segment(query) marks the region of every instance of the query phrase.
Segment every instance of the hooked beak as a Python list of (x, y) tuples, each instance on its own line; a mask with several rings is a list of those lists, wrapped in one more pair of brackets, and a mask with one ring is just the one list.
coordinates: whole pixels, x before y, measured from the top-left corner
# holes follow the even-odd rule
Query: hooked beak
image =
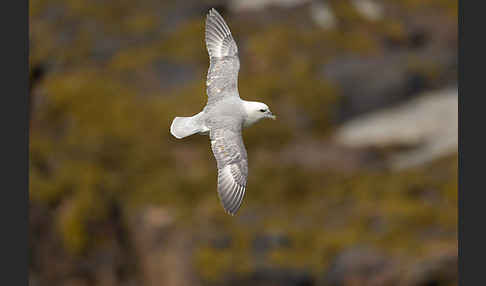
[(274, 120), (276, 120), (276, 116), (274, 115), (273, 114), (271, 111), (268, 111), (266, 117), (270, 118)]

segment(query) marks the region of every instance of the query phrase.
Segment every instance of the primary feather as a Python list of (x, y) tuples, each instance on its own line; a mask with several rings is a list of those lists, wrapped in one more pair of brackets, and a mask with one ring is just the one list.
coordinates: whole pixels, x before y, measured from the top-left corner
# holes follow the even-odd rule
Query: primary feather
[(206, 20), (206, 28), (205, 32), (206, 40), (206, 44), (210, 58), (219, 58), (227, 56), (235, 56), (238, 51), (237, 46), (232, 36), (229, 28), (219, 13), (215, 9), (211, 9), (208, 14)]
[(208, 14), (206, 20), (206, 45), (210, 60), (210, 65), (208, 71), (206, 84), (207, 86), (208, 104), (209, 106), (217, 102), (226, 97), (233, 96), (239, 97), (237, 89), (238, 74), (240, 65), (238, 55), (238, 51), (237, 46), (226, 23), (215, 9), (211, 9)]
[(247, 153), (241, 135), (241, 126), (235, 121), (231, 122), (230, 118), (228, 123), (221, 127), (211, 129), (210, 133), (211, 145), (213, 153), (217, 162), (218, 172), (218, 194), (224, 208), (229, 214), (234, 215), (241, 205), (245, 193), (248, 173)]

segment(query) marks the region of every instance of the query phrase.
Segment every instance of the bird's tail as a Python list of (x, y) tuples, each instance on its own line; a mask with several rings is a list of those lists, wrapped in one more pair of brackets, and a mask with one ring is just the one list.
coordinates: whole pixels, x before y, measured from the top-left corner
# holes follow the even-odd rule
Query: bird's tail
[(190, 117), (175, 117), (171, 125), (170, 130), (171, 134), (175, 137), (179, 139), (185, 138), (186, 137), (203, 131), (203, 128), (201, 128), (201, 124), (198, 121), (196, 117), (197, 115)]

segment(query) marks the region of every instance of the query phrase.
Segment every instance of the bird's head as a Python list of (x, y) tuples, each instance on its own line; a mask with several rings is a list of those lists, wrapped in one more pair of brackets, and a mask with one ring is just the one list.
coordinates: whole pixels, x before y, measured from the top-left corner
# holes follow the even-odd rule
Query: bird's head
[(263, 103), (259, 102), (249, 101), (245, 101), (244, 104), (245, 110), (247, 114), (247, 118), (245, 124), (247, 126), (251, 125), (262, 119), (267, 118), (269, 118), (275, 120), (276, 116), (272, 113), (267, 105)]

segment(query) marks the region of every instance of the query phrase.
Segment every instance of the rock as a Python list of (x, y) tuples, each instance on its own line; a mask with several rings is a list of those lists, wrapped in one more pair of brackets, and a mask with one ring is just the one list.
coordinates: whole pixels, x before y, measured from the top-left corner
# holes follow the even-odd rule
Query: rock
[(380, 148), (398, 146), (407, 146), (406, 150), (395, 152), (388, 161), (392, 168), (399, 169), (420, 165), (440, 157), (457, 152), (458, 140), (458, 96), (456, 88), (452, 88), (428, 93), (395, 107), (357, 117), (341, 126), (336, 132), (335, 139), (339, 144), (349, 147), (359, 148), (376, 147)]
[(457, 249), (449, 251), (444, 251), (425, 258), (417, 262), (407, 262), (399, 260), (393, 257), (389, 257), (377, 251), (376, 249), (364, 246), (365, 247), (354, 247), (347, 249), (340, 253), (332, 263), (324, 279), (324, 285), (331, 286), (353, 286), (357, 285), (364, 286), (398, 286), (457, 285), (458, 280), (457, 265)]
[(233, 242), (232, 238), (230, 235), (226, 234), (221, 234), (210, 240), (210, 242), (211, 246), (216, 249), (221, 250), (229, 249), (231, 246)]
[(173, 223), (173, 219), (169, 212), (166, 209), (153, 207), (148, 207), (142, 215), (141, 220), (142, 226), (149, 228), (156, 231), (161, 230), (168, 227)]
[(257, 265), (257, 269), (264, 268), (268, 261), (268, 255), (270, 251), (275, 250), (279, 248), (287, 248), (291, 246), (291, 241), (287, 235), (283, 234), (272, 234), (266, 233), (264, 234), (259, 234), (253, 239), (252, 244), (252, 248), (255, 265)]
[(403, 283), (399, 285), (408, 286), (449, 285), (457, 285), (458, 281), (458, 273), (457, 269), (458, 261), (457, 249), (450, 251), (445, 251), (434, 256), (426, 258), (414, 265), (403, 280)]
[(352, 4), (360, 14), (369, 20), (375, 21), (381, 19), (383, 16), (383, 8), (380, 4), (375, 1), (371, 0), (355, 0), (351, 1)]
[(336, 23), (336, 18), (331, 8), (327, 3), (323, 2), (312, 2), (312, 3), (309, 8), (310, 15), (312, 19), (316, 24), (322, 28), (326, 29), (330, 29), (335, 27)]
[(337, 113), (337, 121), (340, 122), (351, 118), (358, 115), (391, 105), (404, 100), (409, 96), (424, 89), (426, 80), (422, 75), (408, 71), (407, 63), (408, 59), (406, 53), (396, 53), (370, 58), (363, 58), (355, 56), (350, 56), (337, 58), (326, 64), (323, 70), (323, 75), (325, 78), (339, 87), (340, 104)]
[(372, 150), (360, 149), (348, 147), (323, 140), (299, 140), (299, 141), (288, 145), (281, 151), (279, 155), (275, 155), (275, 158), (279, 158), (284, 165), (294, 165), (300, 168), (317, 171), (318, 170), (334, 170), (342, 172), (351, 172), (359, 170), (363, 168), (370, 169), (374, 168), (379, 169), (385, 167), (381, 157), (378, 153)]
[(153, 206), (147, 208), (133, 219), (131, 228), (136, 250), (142, 277), (143, 285), (198, 285), (197, 276), (192, 263), (192, 246), (191, 236), (184, 231), (178, 230), (171, 211), (163, 208)]
[(325, 79), (337, 87), (339, 99), (338, 109), (335, 118), (337, 122), (342, 122), (358, 115), (405, 101), (429, 89), (446, 88), (451, 82), (455, 82), (457, 78), (457, 51), (454, 45), (448, 44), (447, 35), (435, 28), (428, 27), (424, 26), (405, 27), (404, 38), (409, 38), (405, 43), (389, 45), (385, 36), (383, 40), (385, 50), (374, 56), (364, 56), (345, 54), (333, 58), (322, 67), (321, 74)]
[(311, 0), (243, 0), (245, 1), (239, 0), (234, 0), (229, 3), (229, 8), (235, 12), (241, 12), (258, 11), (263, 10), (269, 7), (275, 7), (290, 8), (311, 2)]
[(357, 285), (370, 286), (389, 286), (396, 285), (397, 279), (397, 274), (395, 266), (391, 259), (374, 249), (369, 247), (354, 247), (341, 252), (332, 263), (325, 277), (325, 285), (334, 286), (353, 286)]
[(238, 286), (242, 285), (263, 286), (271, 285), (288, 286), (311, 286), (316, 285), (314, 278), (308, 273), (304, 271), (300, 271), (292, 269), (282, 269), (266, 268), (262, 268), (257, 270), (248, 276), (244, 277), (236, 277), (229, 279), (227, 285)]
[(273, 249), (281, 247), (288, 247), (292, 244), (291, 243), (290, 239), (285, 235), (281, 234), (260, 234), (262, 235), (257, 235), (254, 239), (252, 244), (253, 248), (253, 251), (257, 253), (261, 253), (266, 252)]

